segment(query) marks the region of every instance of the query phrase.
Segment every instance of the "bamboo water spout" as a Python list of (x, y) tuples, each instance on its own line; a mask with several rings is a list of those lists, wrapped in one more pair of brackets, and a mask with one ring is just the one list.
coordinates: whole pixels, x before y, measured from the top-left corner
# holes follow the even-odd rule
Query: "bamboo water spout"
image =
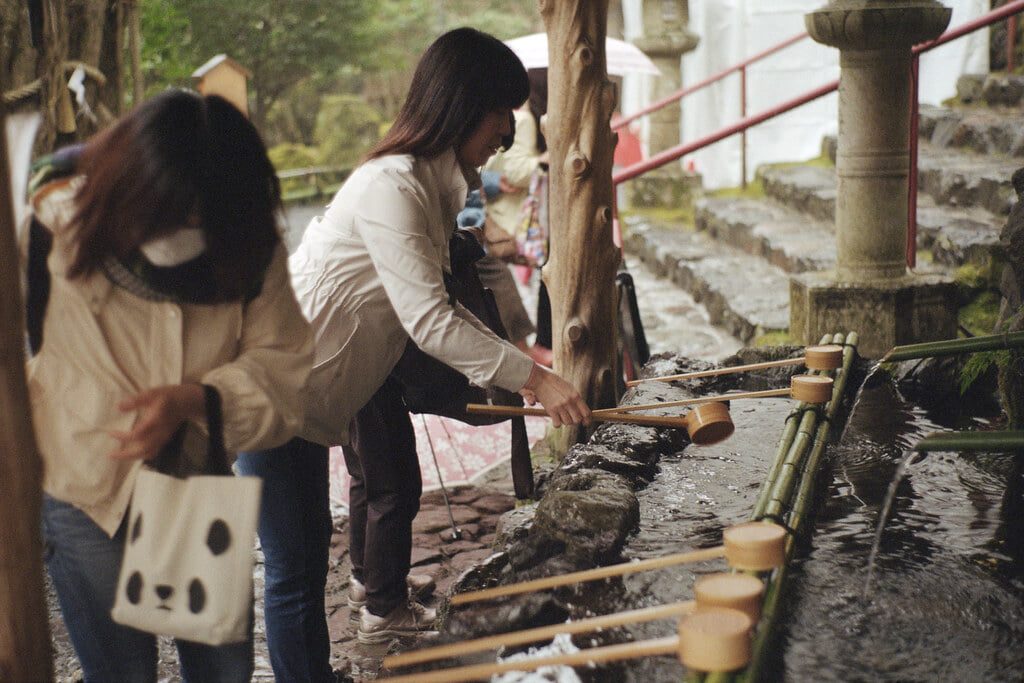
[(747, 522), (729, 527), (723, 532), (723, 545), (679, 554), (624, 563), (510, 584), (454, 595), (451, 600), (452, 605), (464, 604), (481, 600), (517, 594), (670, 566), (725, 557), (728, 564), (735, 569), (749, 571), (766, 571), (774, 568), (784, 561), (785, 552), (786, 530), (777, 524), (757, 522)]
[[(619, 409), (613, 409), (592, 411), (593, 419), (597, 421), (635, 424), (645, 426), (686, 429), (694, 445), (710, 445), (722, 441), (733, 433), (734, 427), (727, 408), (719, 403), (710, 402), (696, 407), (686, 415), (681, 417), (669, 416), (631, 415)], [(465, 409), (470, 413), (493, 415), (525, 415), (546, 416), (544, 409), (523, 407), (476, 404), (468, 404)], [(662, 407), (667, 404), (661, 404), (657, 407)]]
[(1016, 430), (985, 432), (951, 432), (932, 434), (922, 439), (914, 446), (914, 450), (921, 452), (942, 451), (1006, 452), (1011, 451), (1018, 451), (1024, 449), (1024, 431)]
[(711, 607), (683, 617), (680, 621), (678, 635), (662, 638), (587, 649), (576, 652), (521, 660), (481, 664), (412, 674), (388, 678), (389, 683), (454, 683), (485, 679), (495, 674), (510, 671), (529, 671), (548, 666), (574, 666), (662, 655), (676, 654), (684, 665), (694, 671), (711, 672), (736, 670), (746, 665), (750, 658), (750, 633), (753, 623), (750, 617), (738, 610), (720, 607)]
[(1004, 334), (981, 336), (977, 337), (930, 342), (894, 347), (882, 358), (880, 362), (898, 361), (962, 353), (971, 353), (981, 351), (998, 350), (1024, 347), (1024, 331), (1017, 331)]
[(688, 615), (698, 610), (716, 607), (728, 607), (746, 613), (755, 624), (760, 616), (760, 600), (764, 592), (764, 583), (755, 576), (736, 573), (717, 573), (702, 577), (695, 582), (694, 591), (695, 599), (664, 605), (660, 605), (501, 634), (387, 656), (381, 665), (385, 668), (394, 668), (469, 654), (502, 647), (511, 647), (546, 640), (561, 634), (576, 634), (625, 625)]
[(745, 365), (652, 378), (648, 378), (629, 381), (625, 384), (631, 387), (646, 381), (660, 381), (664, 382), (743, 372), (748, 371), (793, 365), (805, 364), (809, 370), (829, 370), (839, 368), (842, 362), (843, 346), (830, 344), (805, 347), (805, 355), (800, 357)]

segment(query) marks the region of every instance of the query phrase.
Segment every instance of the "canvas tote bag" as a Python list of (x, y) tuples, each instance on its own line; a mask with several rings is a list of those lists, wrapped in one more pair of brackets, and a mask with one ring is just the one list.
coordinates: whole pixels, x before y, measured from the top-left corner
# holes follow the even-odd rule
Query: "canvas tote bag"
[(248, 636), (252, 610), (254, 545), (263, 480), (254, 476), (236, 476), (231, 473), (224, 448), (219, 395), (214, 388), (204, 386), (210, 437), (205, 472), (200, 474), (180, 456), (186, 433), (183, 426), (155, 460), (140, 470), (130, 506), (124, 552), (112, 614), (114, 622), (148, 632), (210, 645), (244, 641)]

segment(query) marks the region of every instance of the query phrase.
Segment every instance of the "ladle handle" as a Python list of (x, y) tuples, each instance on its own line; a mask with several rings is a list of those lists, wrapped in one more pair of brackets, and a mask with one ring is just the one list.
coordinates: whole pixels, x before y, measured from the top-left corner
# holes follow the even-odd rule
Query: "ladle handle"
[(736, 373), (751, 370), (801, 364), (805, 362), (805, 357), (772, 361), (716, 369), (679, 374), (675, 375), (626, 381), (626, 387), (632, 387), (646, 381), (661, 381), (665, 382), (677, 380)]
[(510, 671), (529, 671), (548, 666), (580, 666), (595, 662), (604, 662), (671, 654), (678, 654), (680, 637), (677, 635), (661, 638), (586, 649), (570, 653), (521, 660), (472, 665), (462, 667), (410, 674), (386, 679), (390, 683), (456, 683), (486, 679), (495, 674)]
[(717, 558), (725, 555), (724, 545), (656, 558), (629, 562), (532, 580), (514, 584), (510, 584), (454, 595), (450, 602), (454, 605), (463, 604), (491, 598), (517, 594), (581, 582), (616, 576), (663, 567)]
[(722, 395), (687, 399), (649, 404), (630, 406), (620, 406), (614, 409), (602, 409), (591, 412), (595, 419), (599, 419), (603, 416), (613, 412), (622, 413), (633, 411), (693, 405), (711, 402), (722, 402), (737, 399), (759, 398), (790, 395), (792, 388), (779, 389)]
[(511, 647), (549, 639), (561, 634), (585, 633), (599, 629), (686, 615), (694, 610), (697, 602), (690, 600), (681, 602), (659, 605), (557, 624), (501, 634), (402, 653), (385, 657), (382, 664), (383, 668), (395, 668), (424, 662), (450, 658), (500, 647)]
[[(647, 426), (678, 428), (687, 429), (687, 423), (684, 417), (665, 416), (631, 415), (621, 412), (617, 409), (592, 411), (594, 421), (625, 423)], [(467, 404), (466, 411), (470, 413), (503, 416), (533, 415), (538, 416), (547, 416), (546, 410), (539, 408), (478, 404)]]

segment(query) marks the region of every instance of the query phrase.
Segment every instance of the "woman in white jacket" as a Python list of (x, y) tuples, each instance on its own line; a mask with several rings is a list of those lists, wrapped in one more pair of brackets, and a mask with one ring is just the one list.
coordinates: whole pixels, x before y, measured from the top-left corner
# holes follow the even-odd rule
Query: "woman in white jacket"
[[(467, 376), (475, 384), (521, 392), (530, 403), (539, 400), (556, 426), (590, 421), (590, 411), (575, 388), (494, 334), (462, 306), (449, 301), (442, 275), (450, 268), (448, 246), (469, 189), (480, 184), (477, 169), (513, 138), (511, 111), (527, 100), (529, 88), (526, 72), (516, 56), (496, 38), (464, 27), (437, 38), (420, 60), (407, 98), (392, 128), (336, 194), (323, 217), (312, 220), (290, 262), (293, 283), (305, 316), (312, 322), (316, 338), (314, 369), (309, 384), (305, 437), (273, 452), (254, 455), (266, 463), (292, 458), (298, 466), (317, 468), (313, 480), (326, 482), (326, 446), (343, 443), (351, 481), (350, 512), (350, 555), (353, 566), (351, 604), (362, 606), (358, 632), (362, 642), (377, 642), (432, 626), (434, 612), (410, 601), (406, 584), (410, 561), (412, 520), (418, 510), (421, 482), (411, 421), (396, 383), (388, 377), (410, 338), (424, 351)], [(276, 519), (260, 529), (267, 560), (267, 620), (272, 662), (276, 656), (271, 624), (280, 618), (292, 636), (278, 645), (308, 658), (326, 649), (322, 591), (327, 549), (322, 530), (303, 611), (299, 585), (288, 586), (293, 601), (275, 615), (273, 574), (298, 574), (299, 556), (309, 552), (267, 507), (273, 502), (265, 496), (265, 515)], [(274, 496), (299, 523), (297, 508), (326, 509), (326, 495), (311, 502), (302, 484), (287, 495)], [(308, 617), (311, 622), (304, 636), (298, 624)], [(278, 649), (279, 659), (300, 660)], [(313, 632), (321, 644), (309, 644)], [(279, 567), (270, 557), (283, 557)], [(279, 679), (291, 677), (276, 669)], [(292, 552), (275, 552), (290, 545)], [(319, 604), (312, 604), (319, 588)]]

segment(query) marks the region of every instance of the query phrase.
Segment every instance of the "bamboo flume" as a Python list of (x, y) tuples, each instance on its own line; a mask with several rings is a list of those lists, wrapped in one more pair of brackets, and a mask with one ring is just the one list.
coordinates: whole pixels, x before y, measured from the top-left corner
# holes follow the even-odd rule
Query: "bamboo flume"
[(492, 598), (518, 594), (664, 567), (725, 557), (729, 565), (736, 569), (752, 571), (767, 571), (779, 565), (783, 560), (786, 532), (784, 528), (775, 524), (756, 522), (749, 522), (728, 527), (723, 534), (723, 545), (651, 559), (635, 561), (542, 578), (454, 595), (450, 601), (453, 606)]
[(728, 608), (714, 607), (689, 614), (679, 621), (679, 635), (662, 638), (586, 649), (570, 653), (467, 666), (412, 674), (388, 678), (389, 683), (455, 683), (484, 679), (496, 674), (511, 671), (527, 671), (549, 666), (576, 666), (594, 663), (675, 654), (685, 666), (696, 671), (728, 671), (738, 669), (746, 665), (750, 657), (750, 633), (753, 623), (749, 616), (738, 610)]
[[(751, 519), (760, 519), (766, 516), (784, 519), (787, 526), (799, 534), (805, 529), (814, 498), (814, 491), (820, 463), (824, 455), (830, 429), (838, 413), (856, 351), (858, 336), (854, 331), (846, 335), (837, 334), (822, 340), (844, 345), (843, 365), (836, 371), (833, 399), (824, 407), (802, 406), (799, 420), (790, 420), (776, 453), (776, 460), (763, 485)], [(693, 683), (734, 683), (759, 680), (760, 670), (766, 660), (770, 658), (768, 651), (779, 598), (787, 573), (787, 565), (783, 564), (767, 578), (765, 595), (762, 605), (763, 616), (753, 638), (751, 662), (741, 672), (711, 673), (693, 678)], [(792, 551), (794, 538), (788, 537), (786, 544), (787, 557)]]
[(748, 371), (803, 364), (810, 370), (825, 370), (838, 368), (842, 361), (843, 347), (839, 345), (831, 345), (805, 346), (805, 355), (801, 357), (736, 366), (651, 378), (646, 378), (629, 381), (625, 384), (629, 387), (648, 381), (660, 381), (665, 382), (744, 372)]

